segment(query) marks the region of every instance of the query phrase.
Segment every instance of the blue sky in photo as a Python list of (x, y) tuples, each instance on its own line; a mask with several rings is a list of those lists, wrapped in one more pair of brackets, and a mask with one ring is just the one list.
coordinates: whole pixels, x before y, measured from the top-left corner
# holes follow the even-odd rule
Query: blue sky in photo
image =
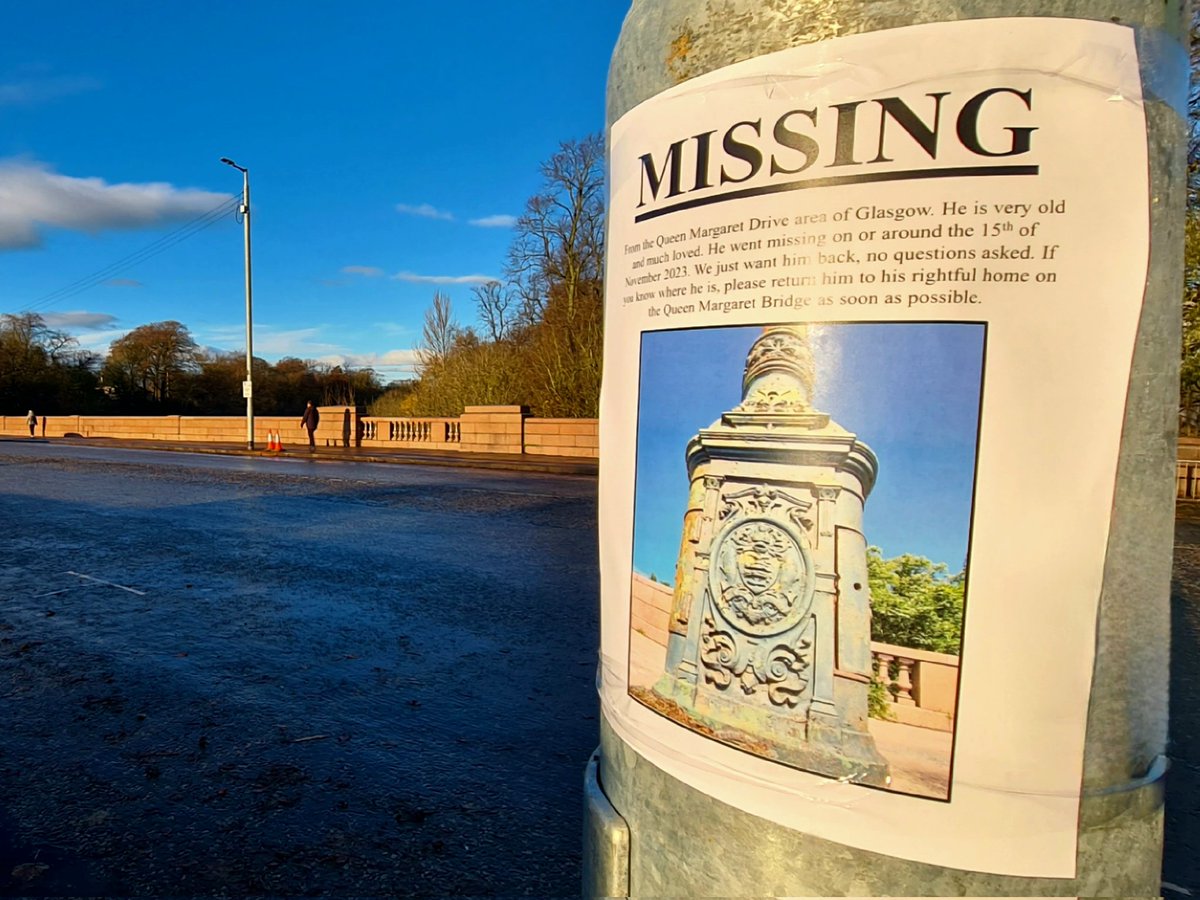
[(474, 321), (471, 286), (501, 275), (513, 220), (540, 185), (539, 165), (563, 142), (603, 130), (607, 66), (630, 0), (469, 2), (452, 7), (390, 0), (178, 3), (161, 0), (41, 0), (5, 5), (0, 53), (0, 313), (36, 312), (98, 353), (134, 326), (173, 318), (188, 326), (200, 346), (244, 352), (243, 238), (232, 210), (197, 232), (205, 214), (242, 190), (241, 174), (217, 161), (228, 156), (251, 172), (255, 354), (272, 361), (286, 356), (376, 367), (385, 381), (408, 375), (423, 316), (436, 289), (446, 292), (461, 323)]
[[(822, 326), (812, 332), (817, 369), (814, 405), (869, 446), (879, 458), (879, 476), (865, 507), (864, 529), (869, 543), (879, 546), (886, 558), (908, 552), (946, 563), (951, 573), (960, 572), (966, 559), (973, 488), (984, 334), (981, 324), (858, 324)], [(688, 491), (685, 450), (690, 438), (739, 403), (746, 352), (763, 329), (744, 327), (651, 332), (643, 334), (635, 506), (634, 569), (665, 582), (672, 582)]]

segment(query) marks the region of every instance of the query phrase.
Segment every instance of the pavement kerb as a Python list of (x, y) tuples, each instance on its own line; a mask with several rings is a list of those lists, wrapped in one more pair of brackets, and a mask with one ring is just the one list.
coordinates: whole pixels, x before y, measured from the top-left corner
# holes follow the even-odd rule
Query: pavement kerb
[(250, 450), (243, 445), (169, 441), (127, 440), (107, 438), (28, 438), (17, 436), (4, 436), (0, 441), (55, 443), (74, 446), (107, 447), (250, 457), (257, 458), (306, 459), (318, 462), (358, 462), (388, 464), (422, 465), (596, 477), (598, 470), (598, 460), (523, 454), (488, 454), (418, 450), (389, 450), (355, 447), (319, 447), (311, 451), (301, 445), (274, 452), (263, 449)]

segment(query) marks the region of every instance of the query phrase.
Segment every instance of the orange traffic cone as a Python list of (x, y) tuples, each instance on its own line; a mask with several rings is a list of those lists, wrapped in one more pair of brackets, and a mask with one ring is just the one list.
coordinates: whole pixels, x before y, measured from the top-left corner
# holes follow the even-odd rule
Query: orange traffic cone
[(282, 444), (282, 437), (281, 432), (277, 431), (275, 433), (275, 446), (274, 448), (276, 452), (283, 452), (284, 448)]

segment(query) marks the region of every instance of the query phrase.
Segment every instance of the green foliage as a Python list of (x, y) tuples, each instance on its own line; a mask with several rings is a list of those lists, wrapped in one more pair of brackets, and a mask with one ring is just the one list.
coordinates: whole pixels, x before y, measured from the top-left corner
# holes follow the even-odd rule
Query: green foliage
[(871, 636), (873, 640), (905, 647), (952, 654), (959, 654), (961, 640), (964, 592), (963, 573), (948, 577), (946, 564), (936, 564), (923, 557), (905, 554), (884, 561), (878, 547), (869, 547), (867, 553), (868, 575), (871, 596), (872, 618)]
[(872, 677), (868, 692), (868, 715), (872, 718), (887, 720), (892, 720), (894, 716), (891, 709), (891, 694), (886, 683), (877, 677)]
[(409, 400), (417, 386), (417, 382), (412, 380), (393, 382), (386, 386), (383, 393), (368, 406), (368, 411), (371, 416), (384, 417), (402, 417), (407, 415), (411, 405)]

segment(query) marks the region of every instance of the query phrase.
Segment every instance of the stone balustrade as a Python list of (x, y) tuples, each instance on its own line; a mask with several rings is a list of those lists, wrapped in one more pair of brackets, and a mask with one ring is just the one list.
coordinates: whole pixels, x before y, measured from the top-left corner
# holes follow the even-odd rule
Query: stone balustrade
[(397, 418), (363, 417), (361, 446), (399, 447), (406, 446), (429, 447), (441, 447), (448, 444), (458, 444), (461, 440), (461, 427), (458, 418)]
[[(888, 687), (890, 700), (888, 712), (893, 721), (941, 731), (952, 731), (956, 708), (959, 662), (958, 656), (908, 648), (872, 641), (870, 645), (874, 675)], [(672, 599), (672, 587), (635, 572), (632, 580), (631, 603), (631, 629), (635, 634), (658, 646), (664, 654), (668, 636), (668, 621)]]
[[(372, 417), (346, 406), (319, 406), (320, 420), (315, 438), (319, 447), (353, 446), (540, 455), (598, 458), (598, 428), (596, 419), (532, 419), (522, 406), (467, 407), (462, 417)], [(191, 442), (243, 443), (247, 440), (245, 416), (38, 416), (37, 437), (72, 437)], [(255, 441), (265, 446), (269, 432), (279, 435), (284, 447), (308, 444), (298, 411), (294, 416), (256, 416)], [(0, 417), (0, 435), (29, 436), (24, 412)]]
[(943, 731), (952, 731), (956, 709), (959, 661), (958, 656), (908, 648), (871, 641), (872, 666), (875, 677), (887, 687), (890, 699), (889, 710), (892, 719), (902, 723)]
[(1180, 460), (1177, 463), (1177, 499), (1200, 499), (1200, 461)]
[(1177, 466), (1176, 470), (1177, 484), (1177, 499), (1200, 499), (1200, 438), (1192, 437), (1179, 437), (1177, 448)]

